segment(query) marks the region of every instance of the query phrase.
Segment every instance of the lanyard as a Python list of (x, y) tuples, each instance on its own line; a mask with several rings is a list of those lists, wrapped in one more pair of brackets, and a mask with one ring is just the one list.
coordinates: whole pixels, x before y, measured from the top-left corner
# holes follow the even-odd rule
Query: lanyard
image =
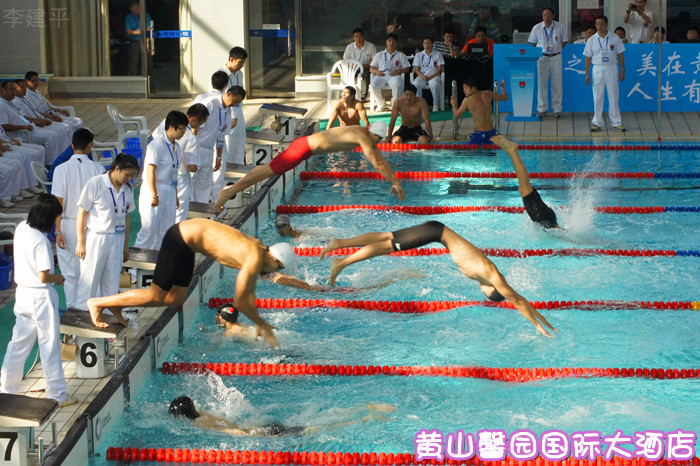
[(423, 58), (427, 56), (429, 59), (428, 67), (429, 66), (431, 65), (431, 61), (433, 58), (433, 53), (432, 51), (430, 55), (426, 55), (425, 52), (424, 51), (424, 55), (421, 58), (421, 68), (423, 65)]
[[(112, 187), (108, 187), (109, 191), (113, 201), (114, 209), (115, 214), (118, 214), (117, 204), (116, 199), (113, 192)], [(122, 209), (122, 213), (125, 213), (125, 192), (122, 192), (122, 205), (123, 203)], [(119, 197), (119, 193), (117, 193), (117, 197)]]
[(552, 41), (554, 34), (554, 22), (551, 27), (551, 31), (549, 35), (547, 33), (547, 28), (545, 25), (543, 28), (545, 39), (548, 42), (552, 42)]
[(385, 70), (388, 69), (390, 70), (391, 68), (391, 63), (396, 52), (392, 53), (390, 57), (388, 59), (386, 58), (388, 55), (388, 51), (385, 51)]
[(20, 101), (24, 103), (34, 114), (36, 118), (39, 118), (39, 116), (36, 111), (30, 103), (24, 99), (20, 99)]
[(601, 51), (604, 50), (607, 52), (608, 51), (609, 33), (608, 34), (606, 37), (605, 46), (604, 48), (603, 45), (600, 39), (600, 36), (597, 36), (597, 40), (598, 40)]
[[(168, 143), (168, 141), (165, 135), (164, 136), (164, 140), (165, 144), (169, 151), (170, 156), (173, 163), (173, 168), (179, 168), (179, 159), (177, 156), (177, 147), (174, 142), (173, 145), (173, 149), (171, 149)], [(174, 149), (174, 154), (173, 152)]]

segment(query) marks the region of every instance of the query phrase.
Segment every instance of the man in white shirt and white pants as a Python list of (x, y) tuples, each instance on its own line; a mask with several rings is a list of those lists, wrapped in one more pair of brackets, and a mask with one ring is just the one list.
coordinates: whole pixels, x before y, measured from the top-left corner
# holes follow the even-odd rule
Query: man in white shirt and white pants
[(634, 44), (641, 43), (648, 43), (652, 35), (654, 16), (652, 12), (646, 9), (647, 0), (636, 0), (636, 3), (629, 3), (623, 21), (628, 24), (627, 33), (628, 43)]
[(367, 95), (368, 91), (370, 76), (370, 64), (373, 58), (378, 53), (375, 46), (372, 42), (365, 41), (363, 28), (355, 28), (353, 31), (353, 42), (347, 45), (343, 55), (343, 59), (353, 59), (358, 61), (363, 65), (361, 98), (365, 99)]
[[(609, 33), (607, 26), (607, 17), (599, 16), (595, 21), (597, 33), (588, 40), (584, 49), (585, 61), (585, 78), (586, 84), (590, 84), (590, 67), (593, 63), (593, 76), (594, 114), (590, 131), (600, 131), (604, 124), (603, 116), (604, 94), (606, 90), (608, 95), (609, 117), (615, 130), (622, 132), (626, 131), (622, 125), (619, 107), (619, 80), (625, 79), (624, 45), (617, 34)], [(618, 61), (621, 66), (618, 73)]]
[[(55, 121), (68, 123), (76, 130), (84, 126), (81, 119), (76, 117), (70, 117), (67, 111), (60, 109), (55, 106), (45, 97), (38, 92), (39, 81), (39, 74), (33, 71), (30, 71), (25, 74), (25, 80), (27, 92), (25, 98), (30, 101), (35, 108), (49, 118)], [(59, 118), (58, 113), (61, 113), (63, 116)]]
[(377, 101), (377, 107), (380, 111), (384, 109), (389, 110), (381, 90), (383, 86), (388, 85), (392, 88), (392, 97), (391, 104), (404, 93), (404, 78), (403, 74), (410, 70), (410, 65), (407, 58), (403, 52), (396, 50), (398, 43), (398, 36), (393, 33), (389, 33), (386, 39), (386, 50), (378, 53), (374, 56), (370, 65), (370, 72), (376, 76), (371, 84)]
[(66, 162), (56, 167), (53, 178), (52, 193), (58, 198), (63, 208), (63, 214), (56, 223), (56, 251), (60, 268), (65, 280), (64, 287), (66, 307), (80, 309), (78, 299), (78, 284), (80, 276), (80, 261), (76, 255), (77, 236), (76, 223), (78, 211), (78, 201), (83, 188), (91, 178), (104, 173), (105, 169), (102, 165), (89, 159), (87, 155), (92, 150), (94, 136), (88, 129), (82, 128), (74, 133), (72, 144), (75, 154)]
[(424, 37), (423, 42), (424, 50), (417, 53), (414, 58), (413, 65), (416, 76), (412, 84), (416, 87), (416, 93), (417, 97), (422, 97), (423, 87), (427, 84), (431, 92), (433, 100), (433, 112), (439, 111), (439, 105), (441, 81), (441, 74), (444, 68), (444, 60), (442, 54), (433, 49), (433, 39), (429, 37)]
[(551, 8), (545, 7), (542, 12), (543, 21), (533, 27), (528, 40), (533, 46), (542, 48), (542, 57), (537, 61), (538, 81), (538, 112), (540, 117), (544, 117), (549, 107), (548, 96), (548, 85), (551, 81), (552, 108), (555, 118), (561, 117), (562, 107), (562, 59), (561, 52), (569, 39), (564, 25), (554, 20), (554, 13)]

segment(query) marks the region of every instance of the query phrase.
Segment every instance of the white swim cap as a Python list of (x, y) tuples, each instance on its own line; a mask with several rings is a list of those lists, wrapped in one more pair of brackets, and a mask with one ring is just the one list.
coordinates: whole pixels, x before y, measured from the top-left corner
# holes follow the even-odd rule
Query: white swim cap
[(372, 133), (377, 135), (383, 139), (387, 137), (388, 129), (388, 124), (384, 121), (378, 120), (371, 124), (368, 129)]
[(296, 260), (296, 255), (291, 245), (287, 243), (277, 243), (269, 247), (269, 250), (273, 257), (281, 262), (286, 270), (290, 270), (294, 269), (295, 264)]

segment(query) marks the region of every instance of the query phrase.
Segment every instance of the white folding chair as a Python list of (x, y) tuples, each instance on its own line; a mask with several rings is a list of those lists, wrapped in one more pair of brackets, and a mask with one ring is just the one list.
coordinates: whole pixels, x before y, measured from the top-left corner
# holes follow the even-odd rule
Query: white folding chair
[(50, 191), (49, 188), (52, 183), (47, 181), (48, 171), (45, 166), (40, 163), (36, 161), (31, 162), (32, 171), (37, 181), (47, 193)]
[(111, 165), (117, 155), (121, 152), (121, 148), (119, 142), (100, 142), (95, 140), (93, 143), (92, 152), (94, 161), (99, 163), (107, 167)]
[[(10, 214), (0, 213), (0, 232), (10, 232), (13, 234), (16, 227), (17, 223), (10, 221), (10, 220), (14, 219), (19, 221), (27, 219), (27, 214), (25, 213)], [(12, 238), (3, 239), (5, 238), (0, 237), (0, 246), (10, 245), (14, 243)]]
[(20, 140), (24, 143), (32, 143), (32, 141), (31, 132), (27, 130), (19, 130), (15, 131), (8, 131), (6, 132), (15, 138)]
[[(145, 155), (148, 139), (152, 133), (148, 128), (147, 121), (145, 116), (127, 117), (122, 114), (115, 106), (111, 104), (107, 106), (107, 110), (110, 117), (114, 122), (117, 128), (118, 134), (118, 142), (122, 151), (126, 146), (126, 141), (131, 138), (136, 138), (140, 139), (141, 149)], [(126, 129), (127, 125), (134, 127), (136, 129)]]
[[(438, 96), (433, 95), (433, 100), (438, 99), (439, 107), (440, 111), (444, 111), (445, 105), (445, 75), (444, 71), (440, 74), (441, 83)], [(411, 71), (410, 78), (411, 84), (415, 79), (415, 71)], [(422, 86), (424, 90), (429, 88), (428, 84)]]
[(52, 110), (61, 110), (66, 111), (69, 113), (69, 117), (74, 118), (75, 118), (75, 108), (72, 106), (58, 106), (51, 104), (50, 103), (49, 108)]
[[(351, 86), (355, 88), (357, 97), (361, 96), (361, 87), (363, 66), (359, 61), (352, 59), (343, 59), (335, 63), (329, 73), (327, 73), (327, 102), (329, 112), (331, 107), (332, 92), (335, 90), (341, 90), (347, 86)], [(333, 78), (339, 75), (339, 82), (333, 82)]]
[[(369, 87), (370, 99), (370, 111), (375, 112), (378, 106), (378, 102), (376, 101), (376, 97), (375, 90), (372, 86), (372, 82), (376, 79), (374, 74), (370, 74), (370, 83)], [(392, 90), (391, 86), (387, 85), (382, 86), (379, 92), (382, 92), (386, 90)], [(402, 96), (397, 96), (398, 99)]]

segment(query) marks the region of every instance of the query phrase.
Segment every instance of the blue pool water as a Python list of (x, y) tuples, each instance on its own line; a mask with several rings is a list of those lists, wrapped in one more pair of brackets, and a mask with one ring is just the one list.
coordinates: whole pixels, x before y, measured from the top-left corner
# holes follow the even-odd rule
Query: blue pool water
[[(163, 375), (155, 372), (103, 446), (225, 449), (413, 452), (413, 435), (420, 429), (475, 432), (481, 429), (530, 430), (539, 433), (548, 430), (597, 430), (608, 436), (620, 428), (627, 434), (648, 429), (700, 431), (700, 380), (592, 379), (567, 378), (524, 383), (511, 383), (465, 378), (421, 377), (221, 377), (213, 375)], [(280, 348), (272, 350), (260, 343), (222, 338), (214, 322), (215, 311), (203, 305), (183, 344), (168, 356), (169, 361), (390, 365), (473, 365), (507, 367), (601, 367), (698, 368), (700, 359), (700, 313), (691, 311), (615, 310), (572, 310), (542, 311), (559, 332), (554, 339), (543, 338), (517, 311), (476, 306), (429, 314), (413, 315), (326, 308), (261, 310), (262, 315), (276, 327)], [(317, 247), (335, 236), (348, 237), (372, 231), (391, 231), (438, 219), (481, 248), (511, 248), (700, 249), (700, 213), (667, 213), (644, 215), (596, 214), (593, 206), (700, 206), (700, 180), (532, 180), (544, 199), (555, 208), (566, 231), (552, 232), (535, 227), (526, 215), (499, 213), (454, 214), (423, 216), (361, 210), (291, 216), (293, 226), (305, 232), (293, 246)], [(699, 257), (549, 257), (492, 258), (513, 288), (530, 301), (591, 300), (698, 301), (700, 261)], [(462, 276), (447, 255), (415, 257), (378, 257), (349, 267), (340, 274), (337, 284), (353, 290), (318, 294), (259, 281), (257, 298), (325, 298), (371, 300), (483, 300), (476, 284)], [(678, 172), (699, 171), (700, 155), (688, 152), (565, 153), (522, 151), (522, 159), (530, 171), (653, 171)], [(522, 205), (515, 180), (440, 180), (403, 181), (407, 205)], [(308, 426), (360, 421), (337, 429), (325, 429), (302, 436), (246, 437), (201, 430), (166, 415), (170, 400), (179, 395), (190, 395), (199, 407), (244, 426), (259, 426), (275, 420), (289, 426)], [(355, 180), (307, 180), (290, 203), (302, 205), (349, 204), (398, 204), (385, 181)], [(415, 151), (387, 155), (395, 171), (512, 171), (508, 157), (496, 151), (447, 153)], [(327, 284), (331, 258), (299, 257), (296, 274), (310, 283)], [(314, 169), (370, 170), (360, 153), (320, 157)], [(232, 297), (237, 271), (227, 270), (212, 296)], [(390, 404), (397, 409), (361, 423), (371, 403)], [(271, 219), (259, 234), (265, 245), (279, 241)]]

